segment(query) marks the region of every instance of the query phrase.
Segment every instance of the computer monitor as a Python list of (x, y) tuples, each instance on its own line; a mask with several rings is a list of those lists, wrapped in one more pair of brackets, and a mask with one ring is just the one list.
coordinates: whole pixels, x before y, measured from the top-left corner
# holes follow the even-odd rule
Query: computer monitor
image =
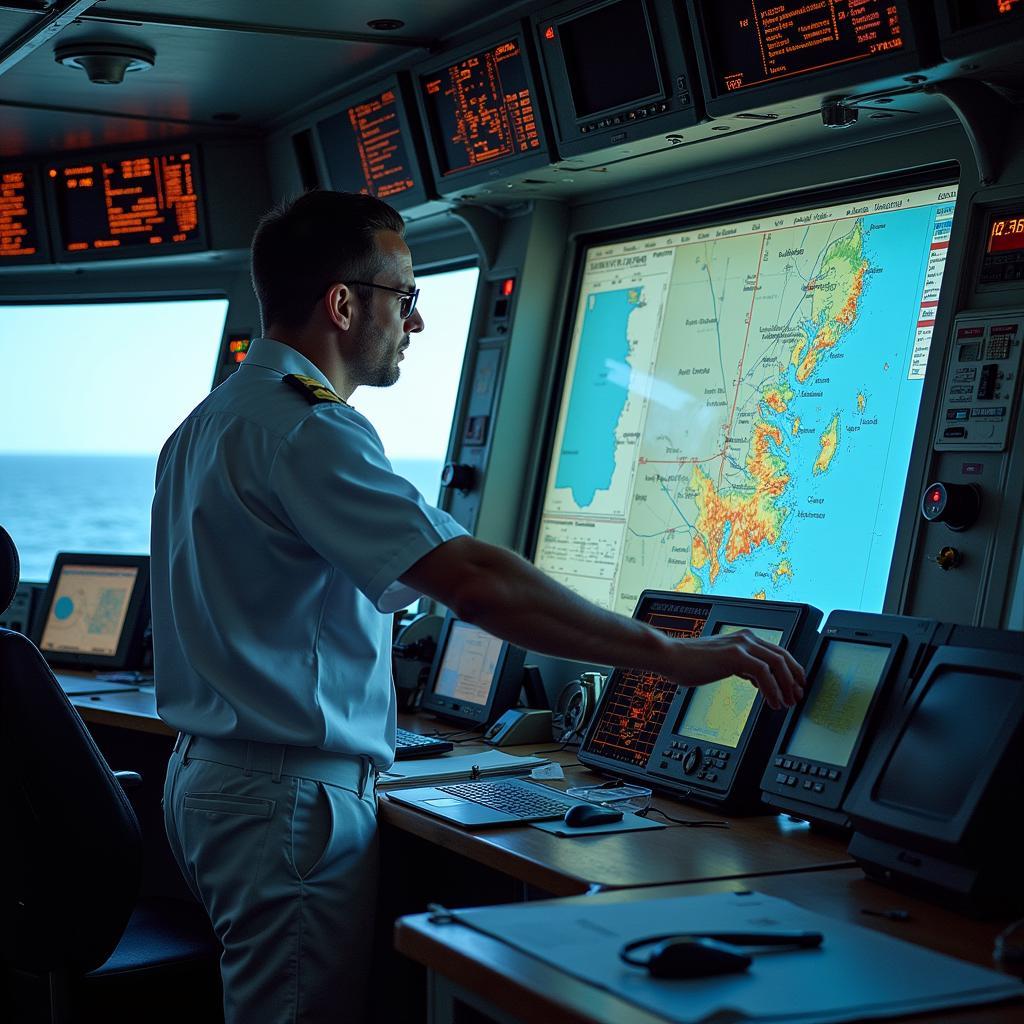
[(439, 193), (444, 196), (547, 165), (549, 158), (542, 102), (534, 72), (527, 33), (518, 24), (501, 33), (417, 67), (417, 100), (428, 131), (429, 155)]
[(523, 683), (525, 650), (495, 637), (481, 628), (459, 619), (448, 612), (439, 634), (437, 648), (420, 708), (447, 720), (471, 727), (485, 727), (517, 703)]
[(849, 851), (870, 874), (883, 880), (920, 889), (970, 908), (997, 905), (1002, 911), (1024, 905), (1017, 846), (1007, 841), (1006, 829), (1024, 813), (1020, 766), (1024, 763), (1024, 633), (957, 626), (946, 643), (936, 649), (900, 713), (889, 741), (875, 746), (845, 804), (855, 830)]
[(1004, 54), (1012, 58), (1019, 52), (1021, 24), (1024, 19), (1024, 0), (940, 0), (935, 6), (938, 20), (942, 55), (949, 60), (966, 60), (978, 63), (978, 69), (1003, 60)]
[(0, 268), (49, 262), (49, 253), (43, 208), (43, 201), (37, 178), (36, 168), (29, 164), (0, 164)]
[(651, 147), (665, 149), (664, 133), (694, 126), (701, 115), (688, 23), (678, 15), (673, 0), (564, 0), (532, 17), (541, 65), (551, 102), (559, 153), (564, 159), (618, 146), (630, 146), (631, 156), (645, 151), (635, 145), (654, 136)]
[(656, 229), (592, 236), (582, 241), (563, 345), (563, 377), (555, 389), (544, 446), (548, 461), (535, 523), (532, 559), (543, 571), (601, 606), (629, 615), (645, 588), (806, 602), (823, 609), (882, 610), (888, 585), (955, 204), (956, 185), (894, 189), (890, 178), (883, 191), (816, 203), (806, 196), (754, 210), (669, 222)]
[[(635, 778), (677, 797), (743, 811), (758, 806), (761, 773), (785, 713), (771, 710), (750, 681), (734, 676), (689, 689), (653, 673), (619, 668), (612, 673), (581, 746), (579, 760), (590, 767), (619, 776)], [(633, 616), (675, 637), (714, 636), (746, 628), (761, 638), (788, 648), (801, 663), (807, 658), (816, 638), (821, 612), (808, 605), (650, 591), (642, 595)]]
[(145, 257), (206, 249), (206, 234), (202, 179), (196, 146), (184, 145), (76, 155), (45, 164), (44, 177), (55, 236), (54, 253), (59, 261), (100, 260), (110, 258)]
[(360, 192), (376, 196), (400, 210), (425, 202), (429, 197), (426, 173), (420, 161), (417, 144), (420, 133), (413, 130), (403, 79), (394, 76), (345, 99), (338, 111), (316, 123), (316, 132), (330, 187), (341, 191)]
[(50, 664), (90, 668), (141, 668), (144, 632), (149, 612), (149, 556), (60, 552), (56, 557), (39, 616), (37, 646)]
[(842, 828), (850, 824), (841, 805), (872, 743), (901, 702), (936, 638), (940, 624), (933, 620), (836, 610), (828, 617), (807, 667), (807, 683), (803, 700), (789, 711), (761, 781), (762, 798), (767, 804), (819, 824)]
[(856, 4), (808, 3), (790, 0), (686, 0), (698, 42), (698, 60), (709, 112), (715, 117), (785, 104), (802, 98), (846, 94), (865, 84), (892, 79), (894, 86), (905, 85), (901, 77), (938, 63), (935, 25), (925, 5), (908, 0), (862, 0)]

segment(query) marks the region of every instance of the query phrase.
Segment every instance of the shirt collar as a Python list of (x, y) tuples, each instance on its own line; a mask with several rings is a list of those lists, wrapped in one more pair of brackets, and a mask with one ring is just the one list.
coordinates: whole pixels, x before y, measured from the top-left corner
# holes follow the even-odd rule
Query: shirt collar
[(333, 391), (333, 385), (316, 365), (301, 353), (287, 344), (268, 338), (253, 339), (240, 369), (252, 365), (283, 374), (299, 374), (311, 377), (322, 383), (326, 388)]

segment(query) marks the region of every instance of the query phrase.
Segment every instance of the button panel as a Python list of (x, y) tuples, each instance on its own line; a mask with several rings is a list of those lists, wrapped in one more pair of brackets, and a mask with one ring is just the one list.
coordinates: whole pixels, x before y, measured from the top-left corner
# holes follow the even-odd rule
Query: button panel
[(715, 747), (704, 747), (697, 743), (681, 739), (672, 739), (658, 752), (657, 773), (682, 781), (710, 784), (712, 788), (724, 790), (728, 788), (734, 763), (732, 757), (734, 751)]
[(1001, 451), (1006, 446), (1012, 410), (1018, 389), (1024, 333), (1024, 311), (979, 314), (963, 313), (957, 317), (953, 328), (951, 357), (942, 390), (942, 408), (933, 446), (937, 450), (958, 450)]
[[(777, 787), (797, 788), (801, 790), (801, 799), (806, 798), (811, 794), (821, 794), (822, 800), (811, 798), (814, 803), (828, 802), (831, 796), (842, 792), (842, 786), (830, 786), (829, 783), (842, 783), (844, 770), (826, 765), (808, 762), (777, 755), (772, 762), (775, 769), (774, 782)], [(767, 780), (762, 786), (769, 788)]]

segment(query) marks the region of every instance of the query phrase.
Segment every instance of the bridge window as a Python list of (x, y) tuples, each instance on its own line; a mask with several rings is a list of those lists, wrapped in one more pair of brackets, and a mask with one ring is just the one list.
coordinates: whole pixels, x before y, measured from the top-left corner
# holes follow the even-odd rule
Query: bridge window
[(0, 305), (0, 521), (11, 534), (21, 553), (23, 580), (47, 580), (57, 550), (123, 553), (148, 553), (150, 515), (156, 460), (163, 442), (182, 419), (210, 390), (228, 306), (226, 298), (181, 301), (115, 302), (76, 304)]
[(416, 275), (421, 292), (417, 308), (421, 311), (426, 328), (413, 336), (401, 365), (400, 381), (388, 389), (359, 387), (352, 397), (352, 405), (372, 422), (396, 471), (411, 481), (431, 504), (437, 501), (440, 488), (440, 473), (446, 457), (479, 273), (477, 267)]

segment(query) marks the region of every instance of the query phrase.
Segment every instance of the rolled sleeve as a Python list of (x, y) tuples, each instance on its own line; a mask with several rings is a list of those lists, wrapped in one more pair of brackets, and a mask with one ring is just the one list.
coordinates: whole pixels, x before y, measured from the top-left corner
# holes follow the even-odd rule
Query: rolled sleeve
[(355, 410), (334, 404), (317, 407), (280, 443), (271, 468), (271, 487), (296, 532), (323, 558), (346, 576), (384, 614), (402, 607), (417, 597), (417, 592), (398, 582), (400, 577), (420, 559), (441, 544), (468, 532), (446, 513), (427, 504), (413, 485), (393, 470), (370, 423)]

